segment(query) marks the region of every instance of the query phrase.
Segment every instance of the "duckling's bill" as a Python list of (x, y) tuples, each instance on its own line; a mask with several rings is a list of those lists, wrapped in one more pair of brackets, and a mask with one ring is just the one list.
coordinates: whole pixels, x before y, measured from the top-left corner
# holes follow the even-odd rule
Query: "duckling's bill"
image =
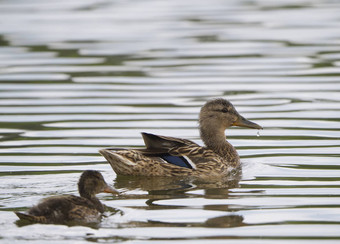
[(232, 124), (234, 125), (232, 126), (237, 126), (250, 128), (257, 129), (262, 129), (264, 128), (259, 125), (253, 122), (246, 119), (242, 116), (239, 116), (238, 120)]
[(117, 195), (121, 194), (116, 190), (110, 186), (108, 185), (106, 185), (103, 190), (104, 193), (111, 193)]

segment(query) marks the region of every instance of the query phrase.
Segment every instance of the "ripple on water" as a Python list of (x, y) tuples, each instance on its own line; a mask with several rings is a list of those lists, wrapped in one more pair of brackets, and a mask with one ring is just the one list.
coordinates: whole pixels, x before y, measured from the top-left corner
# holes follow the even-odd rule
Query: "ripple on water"
[[(152, 242), (215, 243), (284, 243), (288, 240), (298, 243), (337, 243), (339, 239), (339, 198), (340, 194), (339, 133), (339, 6), (336, 1), (231, 1), (132, 1), (63, 0), (51, 2), (39, 0), (14, 0), (0, 4), (0, 148), (1, 206), (0, 231), (3, 242), (46, 241), (72, 243), (76, 241), (148, 243)], [(242, 163), (242, 180), (231, 179), (227, 182), (198, 182), (185, 179), (153, 178), (116, 176), (97, 149), (109, 147), (143, 147), (142, 131), (191, 139), (200, 144), (197, 119), (200, 108), (205, 101), (214, 97), (224, 97), (230, 99), (241, 114), (264, 127), (259, 138), (256, 130), (233, 128), (226, 132), (228, 139), (238, 149)], [(78, 176), (86, 169), (100, 169), (107, 181), (122, 192), (121, 196), (98, 195), (108, 208), (100, 226), (96, 229), (83, 226), (31, 225), (18, 228), (13, 210), (24, 211), (44, 197), (59, 194), (77, 194)]]

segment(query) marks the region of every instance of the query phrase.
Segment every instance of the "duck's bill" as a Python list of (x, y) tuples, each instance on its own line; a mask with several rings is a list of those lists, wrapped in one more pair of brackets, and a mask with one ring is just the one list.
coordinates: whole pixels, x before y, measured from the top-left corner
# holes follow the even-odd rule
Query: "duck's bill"
[(119, 195), (119, 192), (110, 186), (107, 185), (103, 190), (103, 192), (107, 193), (111, 193), (117, 195)]
[(264, 129), (261, 126), (253, 122), (248, 120), (241, 116), (240, 115), (239, 119), (232, 125), (237, 126), (250, 128), (257, 129)]

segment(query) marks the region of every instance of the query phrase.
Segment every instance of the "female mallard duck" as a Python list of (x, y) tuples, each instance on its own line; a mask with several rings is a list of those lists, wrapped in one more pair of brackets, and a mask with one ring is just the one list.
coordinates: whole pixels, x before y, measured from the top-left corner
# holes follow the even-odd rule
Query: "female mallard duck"
[(192, 176), (196, 178), (207, 178), (222, 177), (227, 175), (240, 166), (240, 159), (236, 150), (226, 139), (224, 132), (229, 126), (239, 126), (257, 129), (262, 129), (261, 126), (246, 119), (240, 115), (229, 101), (220, 98), (213, 100), (207, 102), (201, 109), (199, 117), (199, 125), (200, 135), (206, 147), (203, 147), (189, 140), (143, 133), (142, 134), (146, 147), (145, 149), (121, 149), (113, 148), (103, 149), (99, 151), (107, 160), (116, 173), (122, 175), (157, 176)]
[(14, 213), (22, 220), (27, 220), (31, 222), (50, 224), (91, 223), (99, 222), (101, 215), (104, 211), (104, 207), (95, 195), (102, 192), (117, 194), (119, 193), (107, 184), (104, 180), (102, 175), (97, 171), (91, 170), (87, 170), (82, 173), (78, 183), (78, 188), (80, 197), (72, 195), (66, 195), (49, 197), (44, 199), (37, 205), (28, 210), (27, 214), (16, 212)]

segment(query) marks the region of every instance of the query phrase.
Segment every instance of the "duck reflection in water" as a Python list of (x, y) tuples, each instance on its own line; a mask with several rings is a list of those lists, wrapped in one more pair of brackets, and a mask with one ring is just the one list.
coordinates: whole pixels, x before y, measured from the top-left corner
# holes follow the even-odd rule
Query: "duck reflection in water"
[[(243, 222), (243, 216), (237, 214), (237, 211), (229, 205), (228, 200), (230, 196), (230, 188), (239, 188), (239, 178), (231, 179), (227, 181), (214, 183), (208, 182), (195, 182), (188, 178), (178, 177), (152, 177), (130, 176), (117, 176), (115, 180), (114, 187), (122, 190), (134, 192), (136, 190), (141, 190), (146, 191), (146, 194), (127, 194), (121, 195), (121, 198), (130, 199), (145, 199), (146, 205), (140, 208), (150, 211), (150, 215), (147, 221), (131, 221), (121, 224), (121, 227), (131, 228), (134, 227), (203, 227), (228, 228), (245, 225)], [(204, 210), (214, 211), (223, 213), (223, 215), (215, 217), (209, 218), (202, 222), (195, 222), (185, 221), (176, 222), (176, 218), (171, 222), (154, 220), (151, 210), (170, 210), (183, 209), (188, 212), (190, 209), (197, 210), (197, 208), (184, 205), (182, 206), (171, 203), (167, 204), (166, 200), (174, 200), (178, 199), (180, 205), (181, 199), (189, 199), (196, 202), (203, 198), (208, 199), (223, 199), (226, 201), (217, 205), (204, 205), (204, 201), (202, 201), (202, 206)]]

